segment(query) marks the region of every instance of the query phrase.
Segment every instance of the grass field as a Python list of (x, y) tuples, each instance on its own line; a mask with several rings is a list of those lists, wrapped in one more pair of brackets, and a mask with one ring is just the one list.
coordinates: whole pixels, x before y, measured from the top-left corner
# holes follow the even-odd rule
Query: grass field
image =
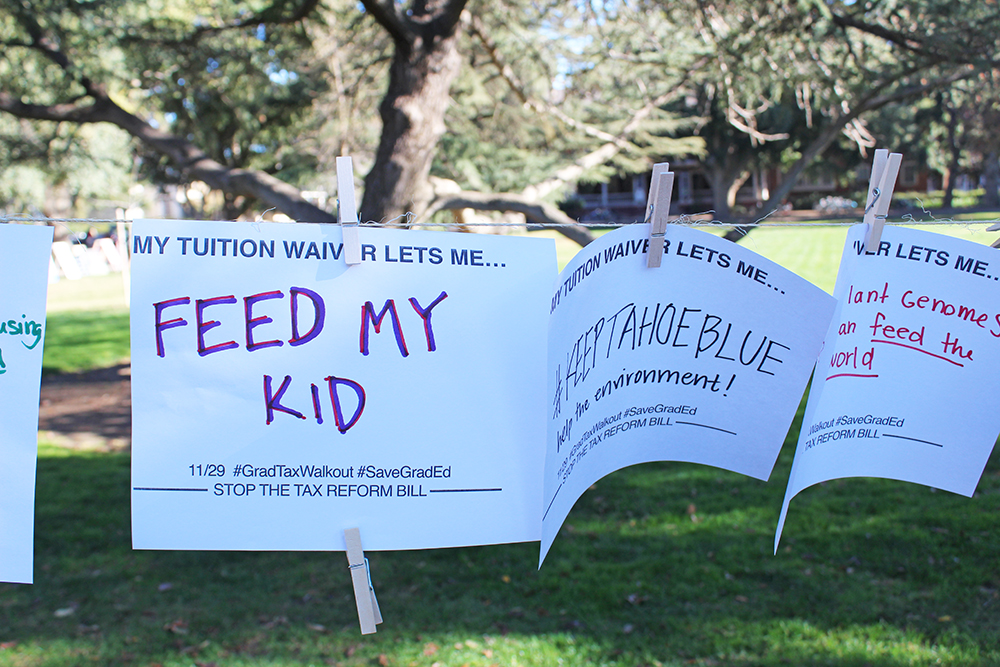
[(0, 665), (443, 665), (794, 665), (871, 666), (1000, 664), (1000, 471), (994, 456), (973, 499), (883, 480), (844, 480), (807, 490), (793, 503), (781, 550), (772, 557), (771, 542), (793, 448), (789, 441), (769, 484), (695, 465), (660, 463), (634, 467), (601, 480), (578, 502), (540, 573), (536, 570), (537, 544), (368, 554), (385, 622), (376, 636), (359, 636), (345, 558), (339, 553), (134, 552), (129, 545), (128, 455), (72, 452), (43, 445), (39, 462), (35, 586), (0, 585)]
[(47, 322), (44, 347), (43, 373), (66, 373), (110, 366), (127, 360), (129, 356), (129, 326), (124, 284), (121, 274), (100, 275), (73, 281), (64, 280), (48, 285)]
[[(848, 228), (844, 226), (827, 226), (818, 224), (814, 226), (792, 227), (772, 227), (757, 229), (751, 232), (740, 244), (774, 261), (832, 294)], [(987, 223), (975, 223), (976, 219), (997, 219), (997, 213), (981, 213), (978, 218), (970, 219), (967, 225), (919, 227), (923, 230), (954, 237), (976, 243), (988, 245), (1000, 237), (1000, 232), (986, 232)]]
[[(792, 503), (780, 551), (772, 556), (773, 534), (790, 467), (800, 416), (796, 419), (768, 484), (700, 465), (661, 463), (631, 467), (599, 481), (578, 501), (540, 572), (536, 570), (538, 544), (368, 554), (384, 621), (377, 635), (361, 637), (343, 553), (145, 552), (130, 550), (128, 453), (79, 452), (41, 443), (38, 466), (34, 586), (0, 584), (0, 666), (134, 665), (143, 667), (341, 665), (457, 666), (604, 665), (827, 665), (833, 667), (870, 667), (1000, 665), (1000, 458), (994, 454), (973, 499), (889, 480), (837, 480), (806, 490)], [(127, 313), (116, 282), (51, 285), (44, 365), (52, 371), (82, 370), (128, 357)], [(756, 229), (744, 243), (831, 291), (846, 229)], [(557, 240), (562, 264), (576, 250)], [(988, 243), (980, 227), (969, 238)]]

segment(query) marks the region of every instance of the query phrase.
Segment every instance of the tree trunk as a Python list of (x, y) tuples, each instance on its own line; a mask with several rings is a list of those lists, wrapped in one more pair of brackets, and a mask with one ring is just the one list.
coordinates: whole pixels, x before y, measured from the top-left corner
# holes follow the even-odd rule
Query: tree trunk
[(727, 206), (731, 209), (737, 205), (737, 196), (739, 191), (743, 186), (751, 174), (750, 170), (744, 170), (741, 174), (730, 183), (727, 190), (726, 197)]
[(365, 190), (360, 212), (364, 221), (387, 222), (411, 212), (419, 218), (433, 197), (433, 192), (428, 180), (431, 166), (439, 140), (446, 130), (444, 118), (448, 103), (450, 86), (458, 75), (461, 63), (454, 32), (446, 36), (434, 35), (418, 36), (408, 43), (397, 41), (390, 72), (389, 86), (380, 107), (383, 129), (374, 165), (365, 181)]
[(983, 175), (985, 192), (980, 202), (981, 206), (993, 208), (1000, 207), (1000, 162), (998, 162), (998, 155), (996, 151), (991, 151), (986, 155)]
[(948, 109), (949, 117), (947, 124), (947, 146), (949, 153), (949, 160), (945, 175), (944, 194), (942, 204), (943, 208), (951, 208), (953, 204), (953, 199), (955, 186), (955, 182), (958, 172), (960, 154), (956, 136), (957, 126), (956, 112), (952, 109)]
[(703, 173), (708, 181), (712, 192), (713, 217), (717, 220), (728, 221), (731, 216), (731, 211), (728, 199), (729, 187), (732, 181), (724, 167), (718, 164), (713, 164), (703, 169)]

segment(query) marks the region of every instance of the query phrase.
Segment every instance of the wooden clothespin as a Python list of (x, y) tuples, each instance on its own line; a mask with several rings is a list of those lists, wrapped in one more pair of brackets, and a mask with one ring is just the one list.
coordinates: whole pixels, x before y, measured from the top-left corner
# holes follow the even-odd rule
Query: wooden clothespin
[(890, 153), (885, 149), (877, 149), (874, 156), (863, 222), (869, 225), (869, 232), (866, 247), (866, 252), (873, 253), (877, 251), (881, 240), (882, 231), (891, 201), (903, 154), (897, 153)]
[(359, 224), (355, 195), (352, 159), (350, 156), (336, 157), (336, 166), (338, 190), (338, 222), (342, 225), (344, 257), (347, 265), (361, 264), (361, 247), (358, 228)]
[(351, 574), (359, 620), (362, 634), (371, 634), (377, 632), (376, 625), (382, 623), (382, 619), (371, 581), (368, 561), (364, 554), (361, 541), (359, 528), (351, 528), (344, 531), (347, 558)]
[(669, 171), (669, 163), (656, 163), (653, 167), (651, 177), (646, 209), (647, 217), (651, 222), (649, 246), (647, 257), (647, 266), (652, 269), (661, 266), (665, 233), (673, 189), (674, 173)]

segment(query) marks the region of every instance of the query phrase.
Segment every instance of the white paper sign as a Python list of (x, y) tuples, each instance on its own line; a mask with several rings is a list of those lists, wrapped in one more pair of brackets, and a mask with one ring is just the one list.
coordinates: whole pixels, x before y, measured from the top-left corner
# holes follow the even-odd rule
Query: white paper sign
[(361, 228), (362, 264), (346, 267), (339, 226), (143, 221), (134, 224), (131, 323), (133, 414), (133, 546), (142, 549), (344, 550), (343, 529), (359, 527), (366, 550), (416, 549), (525, 541), (539, 539), (544, 422), (545, 333), (548, 295), (556, 275), (552, 240)]
[(848, 233), (834, 294), (838, 303), (814, 377), (775, 538), (776, 550), (790, 501), (800, 490), (823, 481), (848, 477), (878, 477), (914, 482), (969, 496), (973, 494), (1000, 430), (1000, 413), (976, 404), (975, 398), (988, 399), (1000, 382), (1000, 256), (996, 249), (936, 234), (897, 227), (884, 228), (878, 254), (864, 254), (867, 225), (856, 225)]
[(577, 498), (598, 478), (628, 465), (657, 460), (685, 461), (715, 466), (767, 480), (804, 390), (834, 307), (834, 299), (812, 284), (745, 248), (706, 233), (680, 227), (668, 227), (662, 267), (646, 268), (649, 225), (637, 225), (613, 231), (583, 249), (563, 272), (550, 304), (548, 433), (545, 466), (541, 561)]
[(39, 394), (45, 324), (45, 313), (49, 258), (53, 232), (53, 227), (1, 224), (0, 229), (0, 248), (4, 254), (0, 266), (0, 383), (3, 399), (0, 403), (0, 581), (16, 583), (32, 583), (34, 503)]

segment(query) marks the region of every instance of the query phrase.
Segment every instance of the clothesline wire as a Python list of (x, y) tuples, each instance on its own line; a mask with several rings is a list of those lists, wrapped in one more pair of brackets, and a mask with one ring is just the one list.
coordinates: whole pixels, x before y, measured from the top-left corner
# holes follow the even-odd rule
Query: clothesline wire
[[(408, 220), (412, 215), (406, 215), (384, 222), (372, 221), (361, 223), (361, 227), (400, 228), (423, 227), (458, 229), (476, 227), (550, 229), (577, 227), (600, 229), (625, 227), (645, 222), (640, 220), (624, 222), (606, 221), (596, 222), (552, 223), (525, 223), (490, 221), (474, 222), (413, 222)], [(690, 227), (765, 228), (804, 227), (814, 228), (823, 227), (847, 227), (860, 224), (861, 220), (829, 220), (767, 221), (767, 216), (752, 222), (730, 222), (699, 217), (704, 214), (681, 215), (669, 223)], [(27, 224), (112, 224), (123, 223), (129, 226), (132, 221), (106, 218), (64, 218), (0, 216), (0, 224), (12, 223)], [(941, 225), (959, 225), (964, 226), (1000, 223), (1000, 218), (977, 220), (956, 220), (952, 218), (918, 218), (911, 214), (906, 214), (897, 220), (885, 220), (886, 225), (932, 226)]]

